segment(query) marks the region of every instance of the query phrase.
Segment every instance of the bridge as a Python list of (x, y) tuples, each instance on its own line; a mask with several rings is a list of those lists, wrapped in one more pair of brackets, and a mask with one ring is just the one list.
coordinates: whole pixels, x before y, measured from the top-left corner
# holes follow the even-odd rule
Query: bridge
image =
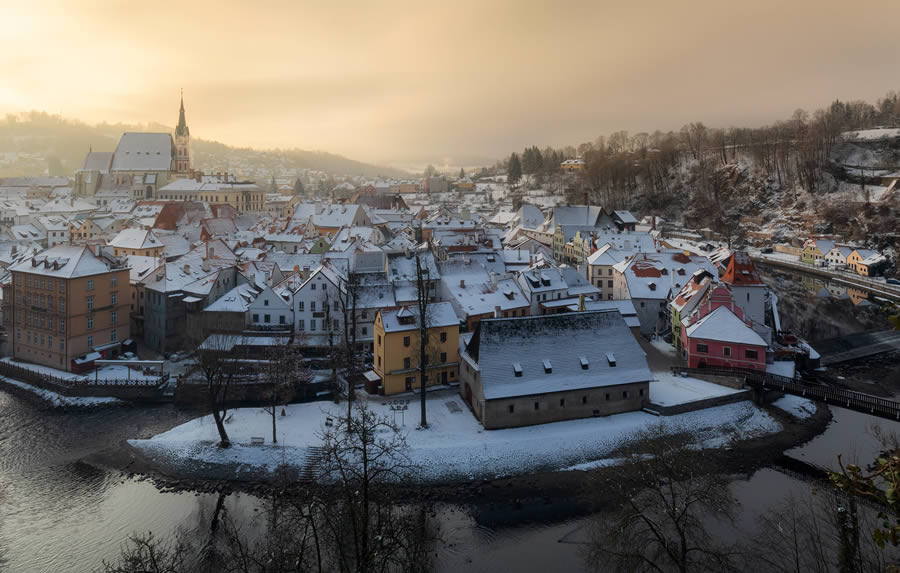
[(858, 333), (819, 341), (814, 344), (821, 357), (821, 364), (827, 366), (895, 350), (900, 350), (900, 330), (883, 330)]
[(891, 420), (900, 420), (900, 402), (846, 389), (832, 387), (799, 378), (791, 378), (756, 370), (736, 368), (691, 368), (673, 367), (673, 371), (691, 374), (738, 377), (743, 378), (746, 385), (758, 390), (774, 390), (835, 406), (848, 409)]

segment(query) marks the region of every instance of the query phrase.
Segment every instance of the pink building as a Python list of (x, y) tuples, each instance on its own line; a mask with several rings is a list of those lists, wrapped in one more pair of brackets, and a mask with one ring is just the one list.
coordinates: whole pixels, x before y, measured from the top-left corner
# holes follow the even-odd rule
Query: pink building
[(682, 344), (690, 368), (714, 367), (747, 368), (765, 371), (767, 343), (743, 320), (743, 311), (733, 304), (729, 305), (724, 304), (702, 313), (707, 307), (689, 318), (683, 320)]

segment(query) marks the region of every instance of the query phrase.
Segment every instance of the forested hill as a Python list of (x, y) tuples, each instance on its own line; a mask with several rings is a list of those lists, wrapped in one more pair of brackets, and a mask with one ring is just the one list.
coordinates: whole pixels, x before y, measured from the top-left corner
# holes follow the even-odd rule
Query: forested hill
[[(122, 133), (129, 131), (143, 131), (174, 132), (172, 127), (153, 123), (136, 125), (103, 123), (91, 125), (42, 112), (29, 112), (0, 118), (0, 176), (34, 176), (47, 174), (71, 177), (79, 167), (88, 151), (113, 151)], [(323, 171), (333, 175), (359, 175), (367, 177), (408, 177), (408, 172), (389, 167), (378, 166), (357, 161), (332, 153), (294, 149), (282, 150), (258, 150), (232, 147), (221, 143), (194, 138), (192, 144), (196, 168), (207, 171), (241, 169), (245, 171), (257, 172), (266, 177), (279, 174), (286, 170), (311, 169)]]
[[(723, 233), (758, 233), (778, 237), (814, 232), (832, 232), (875, 243), (897, 242), (897, 222), (900, 218), (900, 182), (891, 186), (890, 175), (900, 171), (900, 100), (893, 91), (875, 103), (834, 101), (829, 107), (811, 112), (798, 110), (790, 117), (759, 128), (714, 128), (695, 121), (678, 131), (628, 134), (625, 130), (582, 144), (559, 149), (531, 147), (511, 155), (506, 161), (512, 181), (521, 170), (523, 186), (565, 189), (571, 202), (581, 202), (587, 193), (595, 203), (614, 208), (628, 208), (645, 215), (652, 213), (696, 227), (708, 227)], [(560, 174), (560, 159), (582, 157), (587, 165), (582, 175), (565, 177)]]

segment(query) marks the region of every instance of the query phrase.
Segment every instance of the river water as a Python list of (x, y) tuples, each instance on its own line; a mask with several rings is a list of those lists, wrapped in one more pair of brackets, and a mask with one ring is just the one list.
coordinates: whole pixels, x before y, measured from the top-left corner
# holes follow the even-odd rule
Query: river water
[[(219, 496), (212, 494), (160, 492), (151, 483), (97, 468), (80, 461), (86, 456), (113, 446), (123, 439), (152, 435), (197, 415), (165, 406), (150, 408), (113, 407), (86, 412), (46, 410), (0, 389), (0, 569), (20, 573), (95, 570), (105, 560), (115, 559), (124, 540), (133, 532), (151, 532), (164, 537), (177, 530), (188, 532), (207, 528)], [(437, 550), (439, 571), (585, 571), (584, 550), (594, 516), (566, 517), (567, 507), (563, 507), (442, 506), (438, 512), (442, 540)], [(870, 431), (874, 418), (834, 407), (832, 421), (825, 432), (808, 443), (788, 452), (789, 456), (826, 468), (836, 468), (837, 452), (848, 462), (871, 460), (879, 448)], [(741, 506), (737, 527), (750, 532), (761, 514), (783, 502), (787, 495), (809, 492), (809, 484), (767, 467), (748, 477), (734, 478), (732, 489)], [(225, 502), (230, 515), (252, 520), (262, 506), (252, 495), (231, 494)], [(876, 420), (887, 431), (900, 432), (900, 423)], [(813, 293), (813, 300), (827, 300), (823, 293)], [(825, 330), (832, 333), (835, 328), (830, 320)]]

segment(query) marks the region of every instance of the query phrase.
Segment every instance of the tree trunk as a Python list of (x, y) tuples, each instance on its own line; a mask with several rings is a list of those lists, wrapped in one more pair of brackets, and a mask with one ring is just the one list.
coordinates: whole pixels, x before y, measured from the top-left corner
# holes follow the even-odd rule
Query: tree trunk
[(214, 419), (220, 438), (220, 447), (226, 448), (230, 446), (230, 441), (225, 428), (223, 419), (215, 399), (213, 396), (211, 405)]

